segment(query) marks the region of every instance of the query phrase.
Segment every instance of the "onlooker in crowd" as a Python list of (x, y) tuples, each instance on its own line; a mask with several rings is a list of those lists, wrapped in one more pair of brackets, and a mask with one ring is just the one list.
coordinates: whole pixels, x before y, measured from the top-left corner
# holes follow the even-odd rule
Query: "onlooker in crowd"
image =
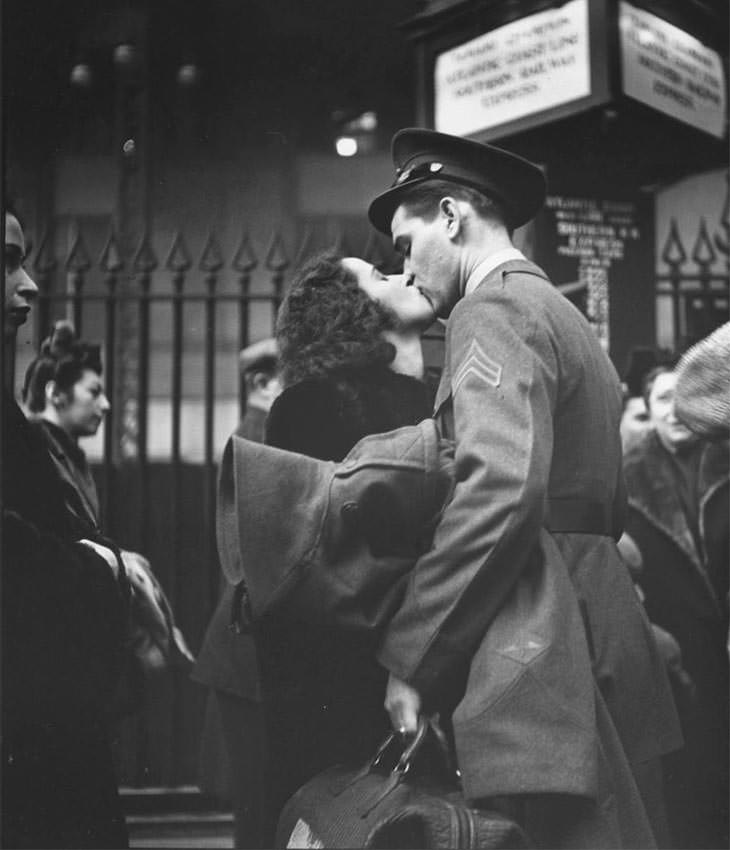
[(694, 346), (683, 355), (677, 368), (677, 380), (675, 399), (677, 417), (696, 433), (707, 438), (727, 438), (730, 434), (730, 322), (727, 322)]
[(623, 376), (622, 387), (624, 391), (623, 408), (620, 424), (620, 434), (624, 454), (636, 440), (649, 428), (648, 415), (642, 392), (643, 379), (648, 372), (657, 365), (657, 353), (654, 349), (642, 347), (635, 347), (629, 352), (628, 364)]
[[(3, 429), (2, 758), (2, 845), (11, 848), (127, 847), (126, 828), (120, 806), (107, 729), (107, 713), (119, 674), (125, 628), (127, 585), (117, 549), (67, 509), (62, 482), (47, 451), (14, 400), (10, 375), (6, 375), (3, 399)], [(17, 328), (26, 321), (38, 289), (23, 268), (25, 249), (24, 234), (16, 216), (5, 213), (5, 292), (4, 337), (7, 362), (11, 362)]]
[(684, 749), (665, 758), (665, 787), (674, 848), (712, 848), (728, 846), (728, 653), (728, 443), (703, 441), (678, 420), (675, 410), (677, 375), (668, 364), (651, 371), (645, 381), (645, 397), (652, 429), (626, 455), (624, 464), (629, 503), (626, 529), (642, 554), (642, 567), (638, 577), (649, 618), (673, 637), (680, 645), (682, 665), (692, 681), (692, 688), (675, 689), (685, 741)]
[[(545, 197), (545, 180), (540, 168), (498, 148), (426, 130), (403, 130), (392, 140), (397, 179), (370, 207), (370, 219), (404, 257), (404, 270), (447, 323), (445, 365), (434, 408), (445, 435), (455, 440), (456, 488), (437, 529), (433, 547), (415, 563), (402, 605), (389, 626), (378, 657), (391, 673), (385, 702), (394, 727), (415, 730), (419, 713), (432, 711), (467, 688), (453, 715), (457, 753), (466, 796), (512, 815), (539, 846), (650, 846), (655, 840), (635, 791), (638, 787), (655, 830), (662, 829), (657, 780), (658, 758), (680, 744), (668, 681), (647, 622), (616, 547), (624, 507), (619, 430), (621, 391), (616, 373), (587, 322), (536, 267), (512, 246), (511, 231), (536, 215)], [(575, 766), (575, 724), (558, 754), (565, 711), (576, 709), (580, 701), (547, 704), (544, 690), (532, 692), (526, 675), (514, 699), (490, 704), (489, 673), (497, 659), (486, 654), (494, 620), (510, 602), (513, 587), (538, 564), (549, 575), (568, 575), (585, 625), (577, 639), (594, 665), (596, 722), (621, 745), (609, 759), (614, 772), (623, 763), (627, 780), (607, 779), (615, 809), (596, 801), (595, 773)], [(526, 632), (524, 643), (502, 648), (519, 664), (541, 656), (542, 642)]]
[(240, 436), (259, 442), (264, 441), (266, 420), (269, 410), (282, 390), (279, 373), (278, 354), (276, 339), (267, 338), (246, 347), (239, 353), (239, 366), (245, 380), (246, 398), (246, 407), (236, 432)]
[[(234, 819), (234, 844), (236, 848), (263, 848), (265, 733), (261, 704), (261, 690), (255, 649), (250, 631), (244, 623), (243, 597), (241, 592), (226, 583), (208, 628), (192, 675), (193, 679), (209, 688), (200, 752), (200, 783), (205, 791), (232, 802)], [(246, 408), (236, 433), (250, 440), (263, 443), (266, 416), (280, 389), (276, 340), (269, 338), (253, 344), (241, 351), (238, 361), (246, 383)]]
[(31, 363), (26, 371), (22, 395), (29, 417), (38, 427), (39, 434), (45, 440), (52, 459), (64, 486), (67, 505), (77, 517), (94, 527), (99, 528), (99, 501), (96, 487), (85, 453), (78, 444), (79, 438), (95, 435), (110, 407), (101, 379), (102, 369), (99, 346), (78, 342), (72, 324), (63, 320), (55, 323), (51, 336), (42, 343), (39, 354)]
[(620, 433), (623, 452), (627, 452), (636, 441), (641, 439), (642, 435), (649, 429), (649, 419), (644, 400), (642, 396), (626, 396), (623, 402), (623, 408), (620, 423)]
[[(23, 386), (23, 400), (33, 424), (46, 447), (62, 482), (66, 507), (77, 519), (95, 532), (101, 532), (98, 492), (85, 453), (79, 445), (79, 439), (95, 435), (110, 408), (102, 382), (102, 368), (99, 346), (79, 341), (70, 321), (60, 320), (55, 323), (51, 336), (42, 343), (39, 354), (28, 367)], [(122, 550), (121, 555), (130, 587), (130, 613), (123, 672), (113, 708), (115, 714), (126, 714), (141, 708), (145, 701), (148, 678), (169, 669), (172, 663), (187, 665), (193, 660), (180, 630), (176, 628), (171, 607), (146, 558), (135, 552)]]

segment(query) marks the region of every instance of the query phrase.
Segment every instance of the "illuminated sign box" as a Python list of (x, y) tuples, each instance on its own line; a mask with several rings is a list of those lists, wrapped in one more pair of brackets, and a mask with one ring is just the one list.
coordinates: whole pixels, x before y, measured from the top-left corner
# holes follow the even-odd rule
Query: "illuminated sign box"
[[(727, 120), (727, 91), (722, 57), (688, 32), (624, 0), (613, 6), (605, 0), (569, 0), (560, 5), (522, 17), (437, 54), (434, 65), (434, 125), (437, 130), (463, 136), (478, 136), (483, 142), (529, 129), (615, 101), (624, 95), (716, 138), (723, 139)], [(614, 91), (608, 72), (615, 56), (621, 71), (621, 88)]]
[(439, 55), (435, 64), (435, 126), (437, 130), (457, 135), (468, 135), (499, 126), (585, 98), (591, 94), (591, 77), (588, 0), (570, 0), (561, 7), (537, 13), (503, 26)]
[(706, 47), (697, 39), (645, 10), (639, 9), (622, 0), (619, 5), (619, 23), (621, 47), (622, 86), (624, 93), (649, 106), (719, 138), (724, 136), (727, 106), (725, 81), (721, 58), (718, 53)]

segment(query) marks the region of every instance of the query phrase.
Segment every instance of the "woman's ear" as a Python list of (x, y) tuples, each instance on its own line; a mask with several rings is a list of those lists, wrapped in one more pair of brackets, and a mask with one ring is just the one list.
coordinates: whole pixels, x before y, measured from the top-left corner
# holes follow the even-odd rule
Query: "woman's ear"
[(66, 403), (67, 399), (66, 394), (59, 389), (57, 383), (53, 380), (46, 382), (45, 391), (45, 395), (46, 403), (56, 408), (62, 408)]
[(446, 221), (447, 235), (452, 239), (456, 238), (462, 230), (462, 215), (456, 200), (449, 196), (445, 196), (439, 203), (439, 210)]

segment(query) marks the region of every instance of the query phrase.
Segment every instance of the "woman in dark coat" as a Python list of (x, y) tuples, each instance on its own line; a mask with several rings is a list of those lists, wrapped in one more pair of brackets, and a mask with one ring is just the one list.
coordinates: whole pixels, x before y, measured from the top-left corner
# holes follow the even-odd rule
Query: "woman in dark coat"
[[(39, 354), (28, 367), (23, 385), (23, 398), (32, 420), (31, 426), (44, 446), (56, 470), (67, 509), (82, 526), (97, 534), (101, 533), (99, 500), (96, 485), (85, 453), (79, 445), (79, 440), (96, 434), (110, 407), (104, 390), (99, 346), (79, 340), (70, 321), (60, 320), (55, 323), (51, 335), (42, 344)], [(147, 560), (138, 553), (120, 550), (130, 592), (130, 611), (123, 673), (113, 705), (113, 714), (123, 715), (138, 710), (143, 704), (147, 677), (159, 673), (167, 667), (173, 657), (185, 665), (193, 660), (181, 633), (174, 628), (171, 607)]]
[[(2, 783), (0, 844), (5, 847), (82, 848), (127, 847), (128, 841), (115, 778), (106, 713), (121, 665), (128, 590), (118, 550), (68, 510), (61, 482), (44, 445), (15, 402), (8, 374), (2, 400), (2, 484), (3, 506), (2, 557)], [(36, 287), (21, 267), (26, 246), (18, 220), (6, 213), (5, 324), (6, 363), (11, 362), (17, 327), (26, 320)]]
[[(362, 260), (327, 254), (313, 260), (295, 280), (279, 314), (277, 331), (285, 389), (269, 413), (266, 442), (271, 445), (325, 460), (341, 460), (362, 437), (417, 423), (431, 414), (431, 403), (425, 385), (419, 380), (424, 373), (419, 334), (435, 320), (429, 302), (402, 276), (386, 276)], [(334, 763), (364, 761), (388, 732), (389, 722), (383, 707), (386, 672), (375, 660), (372, 638), (301, 624), (264, 622), (256, 635), (270, 749), (268, 779), (272, 827), (285, 800), (313, 775)]]
[(110, 407), (101, 379), (102, 369), (99, 346), (77, 340), (73, 326), (68, 321), (57, 321), (49, 338), (42, 343), (39, 355), (28, 367), (23, 385), (23, 398), (37, 432), (46, 445), (63, 485), (67, 506), (79, 519), (99, 530), (99, 501), (96, 486), (85, 454), (78, 444), (79, 438), (95, 435)]

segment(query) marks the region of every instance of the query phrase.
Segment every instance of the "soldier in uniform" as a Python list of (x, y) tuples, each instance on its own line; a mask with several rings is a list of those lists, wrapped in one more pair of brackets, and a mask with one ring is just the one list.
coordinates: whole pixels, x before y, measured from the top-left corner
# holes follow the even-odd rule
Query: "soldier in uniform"
[[(447, 323), (444, 367), (434, 410), (443, 434), (455, 441), (455, 490), (437, 528), (433, 546), (414, 566), (401, 606), (386, 630), (378, 658), (390, 672), (385, 702), (394, 728), (413, 732), (419, 714), (452, 708), (453, 732), (465, 793), (479, 804), (498, 808), (521, 822), (538, 846), (650, 846), (665, 839), (658, 759), (681, 743), (671, 693), (652, 635), (615, 544), (621, 533), (624, 506), (619, 429), (622, 393), (617, 375), (585, 318), (512, 243), (511, 232), (534, 217), (543, 204), (547, 184), (540, 167), (499, 148), (422, 129), (406, 129), (393, 137), (396, 182), (370, 204), (369, 217), (376, 228), (389, 236), (404, 259), (404, 270)], [(565, 642), (571, 652), (584, 649), (595, 685), (593, 694), (570, 694), (566, 661), (553, 668), (555, 679), (534, 675), (550, 648), (539, 619), (501, 646), (499, 626), (524, 591), (526, 576), (566, 577), (561, 597), (574, 596), (581, 636), (579, 643)], [(595, 726), (597, 739), (577, 757), (579, 715)], [(493, 700), (495, 678), (512, 682)], [(562, 697), (556, 698), (556, 680), (561, 679)]]

